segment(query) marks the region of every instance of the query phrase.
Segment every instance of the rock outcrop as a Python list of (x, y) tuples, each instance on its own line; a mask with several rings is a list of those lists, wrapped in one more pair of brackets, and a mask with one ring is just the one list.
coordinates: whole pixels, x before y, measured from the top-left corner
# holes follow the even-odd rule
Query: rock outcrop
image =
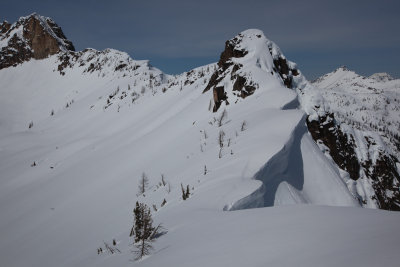
[(400, 181), (399, 168), (400, 138), (397, 130), (400, 124), (400, 117), (398, 104), (400, 100), (398, 89), (400, 81), (394, 79), (385, 73), (379, 73), (366, 77), (361, 76), (343, 66), (317, 79), (313, 83), (323, 98), (326, 108), (315, 106), (321, 111), (319, 117), (307, 120), (308, 129), (317, 144), (330, 155), (339, 168), (347, 172), (352, 180), (347, 182), (350, 190), (360, 201), (363, 206), (390, 210), (400, 210)]
[(35, 59), (42, 59), (58, 53), (62, 51), (74, 51), (75, 49), (71, 41), (67, 40), (62, 30), (52, 19), (44, 17), (34, 13), (29, 16), (20, 18), (17, 22), (12, 25), (5, 21), (0, 26), (0, 69), (16, 65), (34, 58)]
[[(227, 90), (231, 90), (236, 97), (245, 98), (253, 94), (259, 86), (246, 72), (241, 70), (248, 68), (240, 62), (251, 63), (252, 67), (255, 66), (272, 75), (278, 75), (284, 85), (289, 88), (293, 88), (293, 76), (300, 75), (294, 63), (287, 61), (275, 44), (266, 38), (262, 32), (258, 30), (248, 30), (225, 42), (225, 48), (220, 57), (217, 68), (203, 92), (213, 89), (214, 106), (213, 111), (216, 112), (222, 103), (229, 104), (227, 94)], [(254, 49), (246, 46), (254, 40), (256, 44), (256, 51), (249, 53), (249, 49)], [(222, 82), (227, 78), (230, 80), (229, 84), (232, 85), (232, 89)], [(260, 62), (264, 62), (262, 66)], [(269, 52), (269, 55), (265, 54)]]

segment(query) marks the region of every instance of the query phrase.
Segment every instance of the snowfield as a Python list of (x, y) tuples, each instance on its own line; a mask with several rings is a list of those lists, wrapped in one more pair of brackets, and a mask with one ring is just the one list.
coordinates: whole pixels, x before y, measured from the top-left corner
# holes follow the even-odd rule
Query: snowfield
[[(260, 30), (246, 30), (241, 48), (250, 52), (239, 60), (244, 67), (238, 71), (258, 86), (253, 95), (241, 99), (232, 93), (232, 82), (227, 78), (221, 82), (227, 90), (230, 104), (223, 103), (215, 114), (211, 110), (213, 91), (202, 93), (218, 65), (210, 64), (176, 76), (164, 74), (146, 61), (137, 61), (116, 50), (97, 51), (89, 49), (67, 58), (64, 52), (42, 60), (31, 60), (17, 66), (0, 70), (0, 266), (298, 266), (398, 266), (400, 213), (376, 210), (362, 209), (343, 179), (341, 171), (317, 146), (308, 132), (305, 123), (306, 113), (296, 105), (298, 96), (294, 90), (286, 88), (278, 75), (273, 73), (273, 56), (262, 47), (269, 42)], [(155, 243), (153, 253), (139, 261), (134, 261), (132, 241), (129, 234), (133, 221), (132, 211), (137, 200), (151, 206), (155, 223), (162, 223), (166, 231)], [(96, 251), (104, 242), (111, 243), (114, 238), (121, 253), (98, 255)], [(147, 175), (150, 183), (146, 193), (138, 195), (137, 185), (143, 172)], [(191, 195), (186, 201), (182, 200), (180, 187), (189, 185)], [(161, 185), (161, 175), (165, 177), (166, 185)], [(68, 62), (62, 70), (57, 67), (64, 62)], [(282, 55), (277, 46), (273, 53)], [(161, 207), (164, 198), (168, 203)]]

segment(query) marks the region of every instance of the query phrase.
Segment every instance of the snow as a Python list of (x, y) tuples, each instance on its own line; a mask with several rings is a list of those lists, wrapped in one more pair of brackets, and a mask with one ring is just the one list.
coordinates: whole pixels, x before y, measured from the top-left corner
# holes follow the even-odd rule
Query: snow
[[(205, 266), (280, 266), (397, 266), (397, 243), (398, 237), (396, 229), (399, 214), (364, 209), (303, 206), (291, 206), (267, 208), (215, 213), (206, 210), (192, 213), (190, 217), (182, 217), (182, 230), (175, 229), (169, 232), (171, 243), (165, 242), (167, 238), (159, 240), (157, 256), (151, 257), (140, 262), (138, 266)], [(377, 228), (375, 224), (382, 224), (386, 227)], [(114, 264), (111, 258), (107, 263)], [(190, 219), (190, 223), (183, 222)]]
[[(324, 108), (325, 112), (334, 113), (335, 119), (340, 125), (340, 129), (351, 139), (355, 141), (355, 152), (361, 166), (366, 162), (371, 161), (374, 165), (379, 157), (385, 155), (389, 157), (393, 156), (398, 160), (400, 157), (400, 152), (397, 145), (398, 141), (396, 137), (400, 128), (400, 114), (399, 110), (400, 96), (400, 80), (394, 79), (385, 73), (377, 73), (367, 77), (360, 76), (353, 71), (349, 70), (345, 67), (340, 68), (319, 78), (313, 82), (314, 87), (312, 92), (318, 91), (325, 103)], [(375, 194), (370, 180), (365, 177), (365, 173), (361, 170), (360, 175), (360, 179), (356, 181), (356, 191), (355, 195), (358, 195), (367, 202), (366, 206), (377, 208), (374, 198)], [(395, 177), (395, 183), (400, 183)]]
[[(280, 76), (270, 74), (272, 57), (281, 50), (257, 30), (243, 31), (243, 48), (252, 51), (238, 61), (244, 66), (241, 73), (259, 86), (253, 95), (221, 107), (217, 113), (207, 111), (213, 92), (202, 93), (215, 69), (217, 64), (206, 65), (176, 76), (166, 75), (146, 61), (132, 60), (127, 54), (114, 50), (97, 51), (92, 49), (70, 54), (61, 53), (42, 60), (31, 60), (15, 67), (0, 70), (0, 254), (1, 263), (7, 266), (120, 266), (130, 264), (138, 266), (244, 266), (294, 266), (375, 266), (379, 264), (395, 267), (398, 262), (398, 213), (361, 209), (342, 179), (340, 169), (322, 153), (306, 131), (305, 120), (306, 113), (293, 104), (298, 100), (296, 92), (284, 87)], [(158, 208), (152, 211), (155, 223), (162, 223), (168, 232), (155, 242), (153, 254), (135, 263), (128, 235), (133, 221), (132, 210), (136, 200)], [(97, 248), (116, 238), (121, 255), (96, 254)], [(150, 187), (144, 195), (137, 195), (137, 185), (143, 171), (149, 177)], [(181, 185), (190, 187), (191, 194), (188, 200), (181, 199)], [(66, 55), (70, 55), (67, 66), (60, 72), (57, 67)], [(233, 98), (231, 81), (224, 80), (229, 99)], [(225, 133), (222, 150), (217, 142), (220, 130)], [(301, 89), (312, 88), (303, 78), (298, 78)], [(219, 127), (217, 121), (225, 108), (227, 116)], [(165, 176), (168, 186), (160, 186), (161, 174)], [(263, 49), (272, 46), (273, 56)], [(168, 203), (163, 207), (159, 207), (164, 198)], [(32, 120), (33, 128), (27, 128)], [(243, 121), (247, 125), (242, 132)]]
[(387, 82), (395, 79), (392, 77), (387, 73), (375, 73), (368, 77), (371, 79), (373, 79), (379, 82)]

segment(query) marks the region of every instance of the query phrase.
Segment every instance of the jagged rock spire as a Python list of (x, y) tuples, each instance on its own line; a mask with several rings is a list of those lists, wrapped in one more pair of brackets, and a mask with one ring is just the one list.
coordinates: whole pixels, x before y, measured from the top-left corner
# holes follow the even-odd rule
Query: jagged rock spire
[(5, 20), (0, 26), (0, 69), (16, 65), (29, 60), (32, 58), (37, 59), (42, 59), (62, 51), (76, 51), (71, 41), (66, 38), (61, 28), (50, 18), (41, 16), (35, 13), (28, 16), (19, 18), (17, 22), (11, 25)]

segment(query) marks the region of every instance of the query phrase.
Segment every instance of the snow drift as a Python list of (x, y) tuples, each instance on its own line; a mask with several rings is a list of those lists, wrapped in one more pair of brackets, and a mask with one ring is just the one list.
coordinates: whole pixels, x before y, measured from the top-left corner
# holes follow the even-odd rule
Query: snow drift
[[(285, 266), (296, 264), (302, 266), (338, 265), (373, 266), (378, 260), (394, 267), (398, 260), (394, 249), (399, 237), (394, 229), (399, 218), (398, 213), (352, 208), (334, 208), (326, 206), (360, 206), (359, 201), (348, 188), (341, 171), (332, 159), (328, 158), (314, 142), (307, 130), (306, 119), (323, 113), (313, 105), (321, 97), (305, 79), (294, 63), (287, 60), (276, 45), (267, 39), (260, 30), (247, 30), (227, 42), (219, 62), (200, 67), (177, 76), (165, 74), (145, 61), (132, 59), (125, 53), (110, 49), (104, 50), (62, 51), (39, 60), (34, 58), (0, 70), (0, 235), (0, 259), (7, 266), (118, 266), (128, 264), (133, 257), (129, 233), (132, 223), (132, 210), (137, 200), (153, 207), (153, 220), (164, 225), (168, 232), (155, 243), (153, 255), (132, 264), (148, 266), (168, 265), (217, 266), (225, 265), (238, 266), (267, 264)], [(96, 250), (105, 241), (116, 239), (121, 255), (97, 255)], [(145, 194), (137, 194), (137, 184), (143, 172), (149, 177), (150, 183)], [(190, 199), (182, 200), (181, 186), (190, 187)], [(288, 249), (288, 243), (304, 249)], [(378, 221), (384, 223), (386, 227), (375, 228)], [(293, 205), (287, 208), (269, 206)], [(162, 174), (167, 184), (160, 183)], [(270, 207), (240, 211), (255, 207)], [(292, 204), (316, 204), (306, 206)]]

